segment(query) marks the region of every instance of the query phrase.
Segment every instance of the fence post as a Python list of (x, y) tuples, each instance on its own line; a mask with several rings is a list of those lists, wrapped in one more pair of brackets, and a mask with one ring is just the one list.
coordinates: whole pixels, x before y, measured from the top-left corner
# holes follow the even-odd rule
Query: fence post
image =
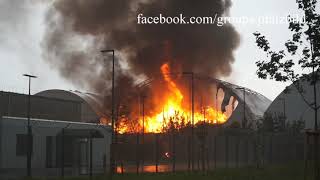
[(246, 146), (246, 165), (249, 166), (249, 139), (250, 138), (246, 137), (246, 142), (245, 140), (246, 144), (245, 143)]
[(61, 141), (61, 176), (63, 180), (64, 177), (64, 128), (62, 128)]
[(216, 142), (217, 140), (217, 136), (214, 136), (214, 167), (216, 170), (217, 166), (217, 150), (216, 145), (217, 147), (217, 142)]
[(202, 171), (205, 172), (205, 147), (204, 142), (202, 146), (202, 151), (201, 155), (202, 157), (201, 156), (202, 162)]
[(191, 144), (190, 140), (190, 136), (188, 136), (188, 144), (187, 142), (188, 146), (188, 171), (192, 170), (191, 169), (191, 145), (189, 144)]
[(253, 147), (253, 154), (254, 154), (253, 159), (254, 165), (257, 167), (255, 168), (259, 168), (258, 161), (258, 140), (256, 135), (254, 136)]
[(235, 155), (236, 161), (236, 166), (238, 169), (239, 165), (239, 138), (237, 137), (235, 137), (236, 141)]
[(124, 168), (123, 161), (121, 161), (121, 174), (124, 174)]
[(93, 170), (93, 160), (92, 162), (93, 155), (93, 151), (92, 153), (93, 149), (93, 141), (92, 143), (93, 139), (92, 134), (90, 131), (90, 136), (89, 140), (90, 146), (89, 144), (90, 148), (90, 170), (89, 175), (91, 180), (93, 174), (92, 172)]
[(229, 167), (229, 163), (228, 165), (229, 161), (228, 163), (229, 159), (228, 155), (229, 151), (229, 138), (227, 134), (225, 137), (225, 165), (227, 169)]
[(304, 180), (306, 180), (307, 176), (308, 165), (309, 155), (309, 136), (306, 132), (305, 140), (304, 149), (304, 163), (305, 161), (304, 166)]
[(137, 133), (136, 142), (136, 173), (139, 174), (139, 133)]
[(175, 172), (176, 159), (175, 144), (175, 131), (173, 128), (172, 133), (172, 162), (173, 160), (172, 164), (173, 162), (172, 167), (172, 172)]
[(197, 170), (200, 171), (200, 154), (201, 152), (199, 146), (197, 146)]
[(209, 153), (212, 147), (212, 143), (211, 139), (212, 141), (211, 137), (208, 136), (208, 137), (207, 141), (208, 145), (206, 149), (206, 153), (207, 165), (207, 171), (211, 170), (210, 169), (210, 153)]
[(292, 147), (293, 153), (292, 152), (293, 156), (292, 154), (294, 161), (297, 161), (297, 148), (296, 150), (297, 144), (297, 140), (298, 136), (296, 135), (294, 135), (293, 138), (293, 143), (292, 141), (293, 145), (292, 143), (293, 149)]
[(156, 133), (156, 173), (158, 173), (158, 169), (159, 159), (159, 135), (160, 134)]
[(273, 162), (273, 134), (271, 134), (270, 139), (270, 146), (269, 159), (269, 163), (272, 164)]

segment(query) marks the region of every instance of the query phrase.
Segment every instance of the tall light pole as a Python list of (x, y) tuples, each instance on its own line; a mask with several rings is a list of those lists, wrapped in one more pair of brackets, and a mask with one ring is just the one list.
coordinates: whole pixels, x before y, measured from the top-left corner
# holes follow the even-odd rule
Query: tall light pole
[(112, 115), (111, 113), (112, 119), (111, 127), (112, 131), (111, 136), (110, 155), (110, 172), (111, 178), (114, 172), (115, 166), (114, 168), (115, 163), (114, 165), (113, 151), (114, 137), (115, 132), (114, 134), (114, 108), (115, 100), (114, 95), (115, 97), (114, 89), (115, 91), (114, 82), (114, 76), (115, 70), (114, 72), (115, 64), (115, 52), (116, 51), (112, 50), (104, 49), (106, 50), (101, 50), (102, 55), (103, 54), (108, 53), (112, 53), (112, 58), (113, 56), (112, 63)]
[(64, 127), (62, 128), (61, 133), (61, 178), (64, 179), (65, 169), (64, 170), (65, 163), (64, 163), (65, 161), (64, 150), (65, 152), (64, 148), (65, 149), (64, 145), (65, 143), (65, 129), (66, 129), (72, 124), (70, 123), (68, 124)]
[[(145, 140), (144, 135), (145, 137), (145, 101), (146, 95), (142, 95), (142, 122), (143, 120), (142, 125), (142, 142), (143, 146), (145, 142), (144, 138)], [(142, 156), (142, 173), (144, 170), (144, 156)]]
[(194, 171), (194, 146), (193, 148), (194, 144), (194, 73), (192, 72), (183, 72), (184, 75), (190, 75), (191, 77), (191, 92), (192, 96), (191, 94), (192, 110), (192, 118), (191, 125), (192, 123), (191, 128), (191, 157), (192, 171)]
[(28, 95), (27, 112), (27, 145), (28, 143), (27, 150), (27, 177), (31, 177), (31, 165), (32, 147), (32, 131), (30, 123), (30, 119), (31, 101), (31, 79), (34, 78), (38, 78), (35, 76), (27, 74), (24, 74), (22, 75), (28, 78)]
[(144, 141), (145, 129), (145, 101), (146, 95), (143, 95), (141, 96), (142, 100), (142, 122), (143, 120), (142, 125), (142, 142), (144, 145)]
[(245, 128), (246, 126), (246, 122), (247, 124), (246, 119), (246, 88), (242, 87), (237, 87), (239, 88), (235, 88), (243, 91), (243, 117), (242, 128)]

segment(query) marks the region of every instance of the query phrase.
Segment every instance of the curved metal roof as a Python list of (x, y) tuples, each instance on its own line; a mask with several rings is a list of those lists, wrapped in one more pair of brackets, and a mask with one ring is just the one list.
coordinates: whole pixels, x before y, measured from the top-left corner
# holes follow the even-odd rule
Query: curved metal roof
[[(250, 121), (255, 120), (263, 116), (264, 112), (271, 103), (269, 99), (262, 95), (252, 90), (243, 87), (220, 80), (208, 77), (200, 77), (196, 76), (197, 79), (206, 81), (209, 83), (213, 83), (218, 84), (218, 87), (223, 89), (225, 93), (228, 92), (229, 96), (233, 96), (239, 101), (238, 105), (229, 119), (228, 123), (225, 124), (228, 125), (234, 121), (238, 121), (242, 118), (243, 110), (242, 112), (244, 102), (243, 89), (245, 89), (245, 94), (246, 98), (245, 102), (246, 106), (246, 119)], [(37, 93), (37, 95), (54, 97), (64, 99), (83, 101), (89, 105), (93, 112), (95, 112), (97, 116), (101, 117), (105, 117), (106, 111), (103, 110), (104, 101), (104, 97), (101, 95), (90, 93), (85, 93), (78, 91), (69, 91), (54, 89), (48, 90)]]
[[(35, 95), (49, 97), (53, 97), (61, 99), (72, 100), (83, 102), (87, 104), (91, 111), (95, 113), (98, 117), (104, 117), (106, 113), (104, 113), (103, 106), (103, 96), (91, 93), (83, 93), (79, 91), (69, 91), (56, 89), (53, 89), (49, 90), (41, 91)], [(98, 122), (98, 119), (94, 120)]]
[[(230, 95), (235, 97), (238, 101), (238, 105), (234, 111), (225, 125), (227, 126), (234, 122), (235, 121), (239, 121), (243, 119), (243, 110), (244, 100), (245, 102), (246, 110), (246, 118), (248, 122), (249, 123), (263, 117), (264, 113), (271, 103), (272, 102), (268, 98), (261, 94), (248, 88), (236, 85), (228, 82), (213, 78), (207, 77), (197, 77), (198, 79), (207, 80), (209, 84), (210, 83), (214, 83), (218, 84), (218, 87), (224, 89), (222, 90), (227, 91)], [(244, 90), (245, 92), (245, 100), (244, 99)]]
[[(306, 101), (311, 104), (314, 102), (313, 95), (313, 86), (311, 86), (309, 82), (304, 81), (300, 81), (300, 85), (302, 86), (303, 91), (304, 100), (293, 84), (289, 86), (277, 96), (271, 104), (267, 109), (265, 113), (274, 116), (272, 117), (281, 116), (285, 115), (287, 122), (301, 121), (305, 122), (305, 128), (309, 129), (314, 127), (314, 110), (307, 105)], [(318, 92), (317, 90), (318, 99), (317, 100), (319, 106), (320, 102), (320, 82), (318, 82), (317, 85)], [(320, 110), (317, 111), (320, 113)]]
[(105, 113), (103, 109), (104, 103), (103, 104), (104, 97), (101, 95), (99, 95), (91, 93), (83, 93), (79, 91), (71, 91), (69, 92), (73, 93), (81, 98), (87, 103), (88, 103), (93, 110), (101, 117), (102, 117), (106, 114)]

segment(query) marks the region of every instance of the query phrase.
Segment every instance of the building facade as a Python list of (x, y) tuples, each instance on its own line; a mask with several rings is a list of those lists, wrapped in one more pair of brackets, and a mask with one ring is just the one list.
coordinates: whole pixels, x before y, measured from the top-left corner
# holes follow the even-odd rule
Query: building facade
[[(60, 176), (77, 176), (93, 174), (102, 174), (106, 172), (108, 166), (110, 139), (110, 135), (111, 131), (109, 127), (96, 124), (72, 122), (38, 119), (31, 119), (30, 123), (32, 128), (32, 158), (31, 162), (32, 175), (37, 177)], [(14, 117), (2, 116), (0, 123), (0, 179), (4, 178), (21, 177), (25, 176), (27, 172), (26, 166), (27, 156), (27, 119)]]

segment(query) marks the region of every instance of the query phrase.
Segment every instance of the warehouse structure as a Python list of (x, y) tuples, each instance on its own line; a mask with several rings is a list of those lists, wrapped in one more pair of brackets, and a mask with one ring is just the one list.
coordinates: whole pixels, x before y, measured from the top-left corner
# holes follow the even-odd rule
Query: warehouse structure
[[(268, 108), (264, 115), (271, 116), (275, 119), (284, 118), (286, 122), (290, 124), (295, 123), (304, 123), (304, 128), (309, 129), (314, 129), (314, 111), (307, 103), (311, 104), (314, 102), (313, 93), (313, 87), (310, 82), (304, 81), (299, 81), (303, 91), (301, 95), (293, 84), (287, 87), (284, 91), (279, 94)], [(319, 106), (320, 100), (320, 81), (317, 84), (317, 101)], [(318, 115), (320, 111), (318, 108)], [(318, 122), (319, 125), (319, 119)]]
[[(228, 120), (224, 125), (226, 127), (230, 126), (235, 122), (241, 122), (245, 117), (246, 121), (246, 126), (254, 128), (257, 120), (263, 117), (265, 111), (269, 106), (271, 104), (271, 100), (270, 100), (261, 94), (254, 91), (250, 89), (246, 88), (220, 80), (208, 78), (199, 79), (213, 85), (224, 92), (223, 95), (222, 102), (220, 102), (218, 109), (221, 110), (226, 108), (231, 97), (233, 97), (238, 101), (237, 105), (232, 114)], [(106, 110), (103, 110), (104, 102), (103, 96), (95, 94), (89, 93), (83, 93), (79, 91), (69, 91), (53, 89), (54, 90), (48, 90), (37, 93), (36, 96), (45, 98), (62, 99), (73, 102), (80, 102), (80, 114), (81, 114), (80, 118), (81, 122), (91, 122), (96, 123), (100, 122), (100, 118), (105, 118), (110, 119), (110, 113), (106, 112)], [(213, 102), (216, 95), (212, 93)]]
[[(109, 119), (107, 114), (103, 107), (105, 106), (103, 96), (90, 93), (84, 93), (77, 91), (53, 90), (43, 91), (31, 96), (31, 110), (30, 114), (31, 118), (32, 134), (32, 171), (34, 176), (58, 176), (62, 174), (69, 175), (93, 174), (104, 173), (108, 166), (111, 130), (110, 126), (104, 126), (99, 124), (101, 118)], [(0, 173), (2, 177), (8, 177), (18, 175), (23, 177), (26, 173), (26, 159), (27, 107), (27, 95), (7, 92), (0, 92), (0, 113), (1, 117), (0, 130)], [(204, 79), (209, 83), (219, 84), (217, 88), (223, 89), (224, 96), (219, 108), (223, 109), (226, 104), (223, 103), (229, 101), (232, 96), (237, 99), (238, 104), (228, 121), (222, 126), (227, 127), (245, 118), (247, 125), (252, 126), (257, 119), (261, 117), (271, 101), (266, 98), (262, 95), (246, 88), (215, 79)]]
[[(98, 124), (100, 116), (93, 111), (87, 101), (70, 93), (70, 97), (48, 97), (36, 95), (31, 96), (31, 111), (32, 143), (32, 176), (72, 176), (96, 174), (101, 174), (106, 172), (108, 165), (110, 142), (111, 127)], [(27, 171), (26, 167), (27, 141), (27, 95), (5, 92), (1, 92), (0, 97), (0, 179), (25, 176)]]
[(223, 89), (224, 93), (223, 100), (221, 104), (220, 110), (224, 108), (224, 102), (228, 102), (231, 96), (232, 96), (238, 101), (238, 105), (234, 110), (232, 114), (224, 125), (225, 128), (231, 125), (235, 122), (240, 122), (245, 121), (244, 127), (249, 128), (256, 129), (256, 122), (263, 117), (264, 113), (271, 103), (269, 99), (263, 95), (255, 91), (248, 88), (239, 86), (222, 80), (207, 78), (209, 79), (205, 79), (209, 83), (216, 84), (218, 89)]
[(54, 89), (51, 90), (48, 90), (37, 93), (36, 96), (45, 98), (56, 99), (62, 99), (68, 101), (75, 102), (79, 102), (81, 103), (80, 110), (80, 114), (79, 112), (80, 118), (78, 119), (82, 122), (100, 123), (100, 118), (104, 117), (106, 113), (103, 109), (104, 104), (103, 101), (103, 96), (91, 93), (83, 93), (79, 91), (69, 91)]

